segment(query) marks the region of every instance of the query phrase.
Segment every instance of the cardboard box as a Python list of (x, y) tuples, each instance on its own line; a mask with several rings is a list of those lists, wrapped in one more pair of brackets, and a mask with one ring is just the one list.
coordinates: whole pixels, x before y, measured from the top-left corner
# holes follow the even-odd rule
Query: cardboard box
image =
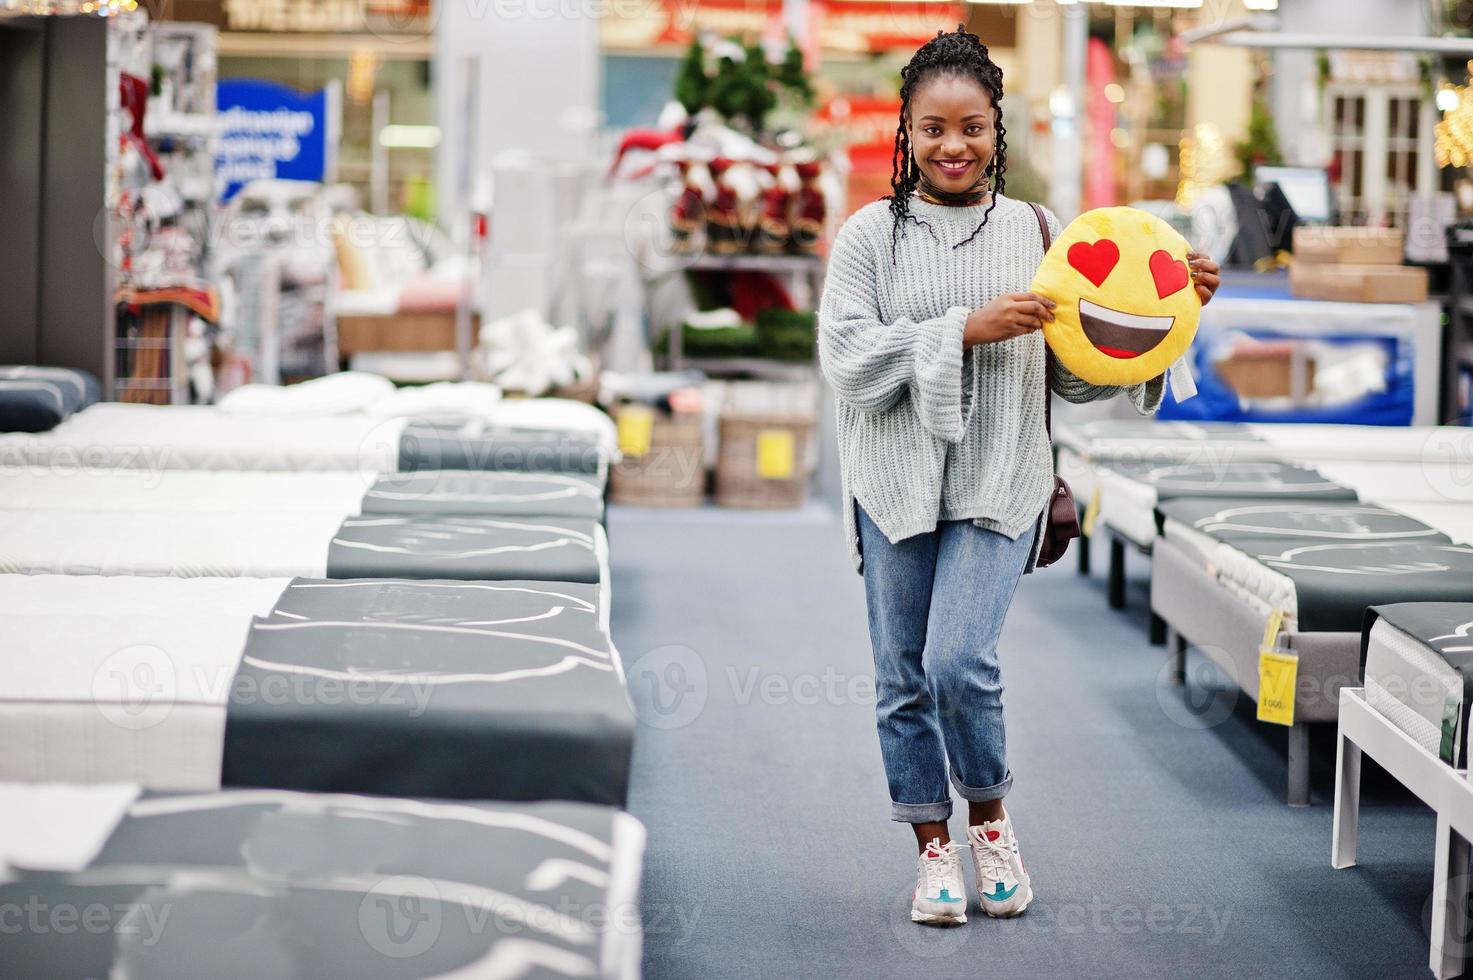
[(1293, 295), (1303, 298), (1336, 301), (1382, 303), (1419, 303), (1427, 301), (1428, 275), (1425, 268), (1384, 265), (1356, 265), (1306, 262), (1296, 258), (1290, 269), (1290, 287)]
[(1294, 229), (1292, 250), (1296, 261), (1318, 262), (1322, 263), (1400, 265), (1403, 261), (1405, 246), (1404, 232), (1393, 228), (1338, 226), (1301, 226)]
[(1289, 397), (1301, 402), (1313, 390), (1316, 376), (1316, 360), (1301, 343), (1292, 340), (1239, 346), (1228, 357), (1218, 360), (1214, 366), (1216, 372), (1240, 398), (1264, 398)]

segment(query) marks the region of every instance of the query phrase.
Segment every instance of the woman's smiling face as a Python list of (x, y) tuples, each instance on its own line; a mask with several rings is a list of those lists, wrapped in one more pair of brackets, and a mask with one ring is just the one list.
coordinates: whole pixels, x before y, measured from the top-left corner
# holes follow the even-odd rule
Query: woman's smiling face
[(996, 112), (989, 92), (975, 80), (957, 76), (943, 76), (928, 81), (912, 95), (910, 102), (909, 137), (914, 157), (924, 177), (938, 189), (955, 193), (967, 192), (981, 182), (994, 155)]

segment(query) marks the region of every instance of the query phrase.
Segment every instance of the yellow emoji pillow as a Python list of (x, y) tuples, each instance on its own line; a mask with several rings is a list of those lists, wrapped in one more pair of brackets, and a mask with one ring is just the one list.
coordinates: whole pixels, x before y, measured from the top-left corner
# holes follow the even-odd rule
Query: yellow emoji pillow
[(1187, 262), (1188, 243), (1164, 221), (1137, 208), (1113, 207), (1089, 211), (1070, 223), (1047, 253), (1032, 283), (1031, 291), (1056, 302), (1055, 319), (1044, 326), (1045, 341), (1066, 368), (1085, 382), (1104, 385), (1139, 384), (1164, 373), (1184, 354), (1195, 336), (1202, 306), (1190, 278)]

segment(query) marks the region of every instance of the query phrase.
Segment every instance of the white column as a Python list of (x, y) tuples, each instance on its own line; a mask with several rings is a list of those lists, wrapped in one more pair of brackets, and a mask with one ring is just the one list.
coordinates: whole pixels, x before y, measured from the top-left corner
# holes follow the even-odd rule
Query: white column
[(1088, 10), (1083, 4), (1072, 3), (1058, 6), (1063, 19), (1062, 46), (1063, 82), (1058, 91), (1062, 97), (1052, 99), (1053, 122), (1054, 166), (1050, 190), (1050, 206), (1063, 222), (1067, 223), (1080, 213), (1082, 195), (1083, 155), (1083, 115), (1086, 57), (1088, 34)]

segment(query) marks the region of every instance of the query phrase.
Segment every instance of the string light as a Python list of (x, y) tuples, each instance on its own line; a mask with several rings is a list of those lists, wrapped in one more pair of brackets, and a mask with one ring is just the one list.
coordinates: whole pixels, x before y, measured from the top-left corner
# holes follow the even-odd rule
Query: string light
[(1217, 127), (1209, 123), (1199, 123), (1180, 141), (1180, 181), (1176, 197), (1177, 205), (1187, 210), (1205, 188), (1225, 182), (1232, 174), (1234, 164), (1229, 153), (1226, 141)]
[[(1473, 95), (1467, 86), (1454, 86), (1447, 84), (1437, 93), (1436, 104), (1443, 112), (1443, 117), (1434, 130), (1435, 139), (1434, 156), (1439, 167), (1467, 167), (1473, 158)], [(1473, 74), (1473, 60), (1468, 63), (1469, 74)]]

